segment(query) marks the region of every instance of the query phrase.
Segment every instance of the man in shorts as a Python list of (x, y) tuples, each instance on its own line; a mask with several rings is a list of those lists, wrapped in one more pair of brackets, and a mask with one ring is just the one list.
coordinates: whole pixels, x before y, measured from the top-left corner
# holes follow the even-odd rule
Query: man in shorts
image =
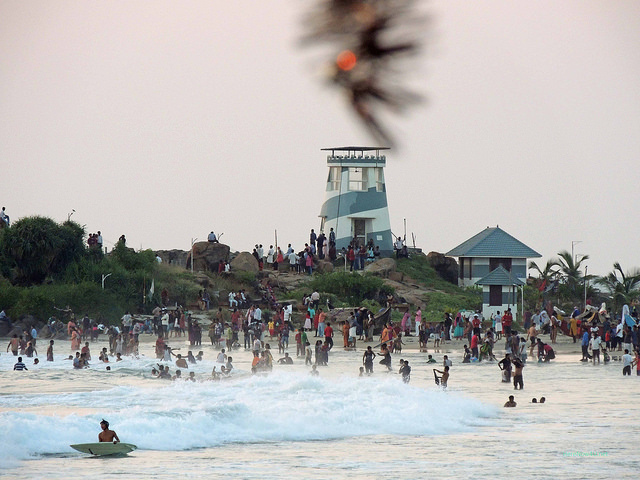
[(625, 348), (624, 353), (624, 355), (622, 355), (623, 367), (623, 376), (626, 375), (631, 375), (631, 366), (634, 360), (633, 357), (629, 354), (629, 350)]

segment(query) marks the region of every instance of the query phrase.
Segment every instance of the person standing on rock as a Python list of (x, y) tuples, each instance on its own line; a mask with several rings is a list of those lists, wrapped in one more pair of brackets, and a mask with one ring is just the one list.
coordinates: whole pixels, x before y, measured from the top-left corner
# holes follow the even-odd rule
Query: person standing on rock
[(310, 246), (313, 252), (314, 251), (316, 250), (316, 244), (317, 236), (314, 230), (315, 229), (311, 229), (310, 236)]
[(320, 259), (324, 259), (325, 255), (325, 245), (326, 239), (325, 234), (321, 232), (317, 237), (316, 242), (316, 250), (317, 254)]
[(272, 266), (273, 268), (273, 264), (275, 259), (275, 253), (273, 245), (270, 245), (269, 249), (267, 253), (267, 257), (266, 260), (267, 264)]

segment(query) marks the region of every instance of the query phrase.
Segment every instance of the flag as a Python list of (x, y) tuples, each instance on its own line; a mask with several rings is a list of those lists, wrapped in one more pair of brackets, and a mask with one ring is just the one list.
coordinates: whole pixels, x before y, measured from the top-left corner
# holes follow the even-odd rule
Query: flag
[(539, 287), (538, 289), (541, 293), (542, 292), (545, 290), (547, 284), (547, 280), (545, 278)]
[(149, 290), (149, 294), (148, 295), (149, 299), (152, 299), (155, 289), (154, 286), (154, 279), (152, 279), (152, 283), (151, 286)]

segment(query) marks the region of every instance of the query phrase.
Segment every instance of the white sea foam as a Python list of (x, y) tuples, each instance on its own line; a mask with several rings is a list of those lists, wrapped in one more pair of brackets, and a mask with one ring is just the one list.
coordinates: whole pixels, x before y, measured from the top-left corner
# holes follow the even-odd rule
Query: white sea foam
[(443, 434), (466, 431), (497, 415), (496, 408), (453, 392), (426, 390), (401, 383), (398, 378), (319, 378), (300, 373), (275, 372), (267, 377), (258, 376), (220, 382), (177, 382), (164, 384), (154, 381), (153, 386), (120, 386), (107, 390), (56, 394), (6, 395), (2, 397), (2, 406), (8, 410), (0, 414), (0, 448), (5, 459), (22, 459), (37, 455), (71, 452), (70, 443), (97, 442), (98, 424), (103, 417), (109, 420), (123, 442), (135, 443), (140, 449), (185, 450), (236, 442), (249, 443), (259, 442), (324, 440), (376, 434), (417, 435)]

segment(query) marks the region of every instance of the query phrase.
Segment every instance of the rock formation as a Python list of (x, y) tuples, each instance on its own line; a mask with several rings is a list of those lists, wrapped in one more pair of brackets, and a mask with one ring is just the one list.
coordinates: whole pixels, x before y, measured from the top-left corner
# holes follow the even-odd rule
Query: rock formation
[(431, 266), (432, 266), (441, 278), (457, 286), (459, 269), (458, 265), (455, 259), (450, 257), (446, 257), (444, 254), (436, 252), (430, 252), (427, 256)]
[[(205, 242), (198, 242), (193, 245), (192, 251), (193, 253), (193, 271), (207, 271), (217, 273), (220, 260), (227, 261), (229, 260), (230, 247), (221, 243)], [(191, 268), (191, 252), (188, 252), (186, 259), (185, 267), (189, 269)]]
[(241, 271), (257, 273), (259, 271), (259, 267), (258, 262), (252, 254), (248, 252), (240, 252), (231, 262), (231, 272)]
[(382, 258), (370, 264), (365, 266), (364, 271), (379, 276), (386, 278), (392, 272), (396, 271), (396, 261), (392, 258)]
[[(185, 268), (190, 268), (190, 262), (187, 262), (187, 258), (189, 257), (189, 252), (182, 250), (172, 249), (174, 250), (159, 250), (155, 252), (162, 260), (164, 264), (175, 265)], [(195, 263), (194, 265), (194, 271), (195, 269)]]

